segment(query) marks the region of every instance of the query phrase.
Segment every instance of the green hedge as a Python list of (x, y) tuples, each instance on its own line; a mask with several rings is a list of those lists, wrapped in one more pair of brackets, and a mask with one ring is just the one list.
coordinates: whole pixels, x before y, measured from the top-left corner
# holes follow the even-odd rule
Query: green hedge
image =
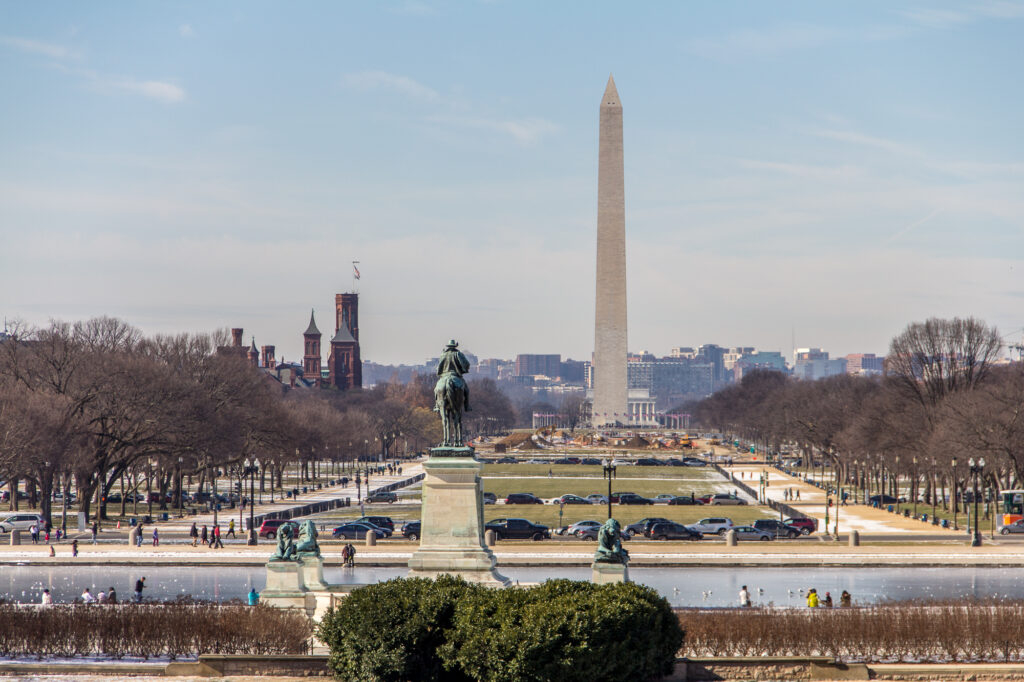
[(320, 625), (319, 636), (331, 649), (330, 666), (338, 678), (345, 680), (518, 682), (556, 680), (562, 682), (650, 680), (671, 672), (684, 634), (667, 601), (650, 588), (634, 584), (599, 585), (565, 580), (550, 581), (533, 588), (486, 589), (449, 576), (436, 580), (398, 579), (357, 589), (337, 609), (328, 613)]

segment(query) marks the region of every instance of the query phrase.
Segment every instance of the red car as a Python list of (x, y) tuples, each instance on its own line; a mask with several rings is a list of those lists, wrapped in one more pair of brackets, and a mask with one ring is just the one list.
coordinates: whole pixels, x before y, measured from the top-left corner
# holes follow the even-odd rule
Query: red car
[(275, 539), (280, 528), (285, 525), (291, 525), (293, 537), (297, 535), (299, 528), (298, 524), (293, 521), (282, 519), (267, 519), (263, 521), (258, 533), (259, 537), (263, 537), (271, 539)]
[(800, 518), (788, 518), (783, 521), (786, 525), (792, 526), (799, 529), (803, 535), (808, 535), (817, 530), (817, 523), (815, 519), (806, 517), (802, 517)]

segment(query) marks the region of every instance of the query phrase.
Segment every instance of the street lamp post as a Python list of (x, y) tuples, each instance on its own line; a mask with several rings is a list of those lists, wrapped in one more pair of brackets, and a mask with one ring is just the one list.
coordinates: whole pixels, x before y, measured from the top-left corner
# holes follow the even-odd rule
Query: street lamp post
[(612, 517), (612, 480), (616, 475), (616, 467), (610, 459), (605, 459), (603, 466), (603, 477), (607, 479), (608, 483), (608, 495), (607, 499), (608, 517), (610, 520)]
[(936, 465), (936, 461), (933, 456), (931, 460), (932, 474), (932, 479), (931, 492), (933, 513), (932, 514), (932, 521), (933, 525), (937, 523), (936, 518), (936, 500), (937, 494)]
[(916, 491), (918, 484), (918, 469), (917, 467), (918, 461), (915, 455), (912, 459), (914, 478), (911, 488), (911, 494), (913, 497), (913, 514), (916, 519), (917, 516), (917, 508), (918, 496)]
[(249, 502), (250, 518), (249, 529), (247, 545), (257, 545), (258, 534), (254, 526), (255, 483), (255, 476), (259, 471), (260, 463), (257, 457), (251, 462), (247, 458), (245, 461), (245, 473), (249, 476), (250, 482), (250, 491)]
[(183, 518), (183, 457), (178, 456), (178, 496), (179, 518)]
[(973, 499), (974, 509), (973, 513), (974, 519), (974, 533), (971, 545), (973, 547), (981, 546), (982, 542), (979, 530), (978, 507), (978, 500), (979, 494), (978, 485), (978, 481), (983, 471), (985, 464), (984, 458), (980, 458), (976, 463), (972, 457), (968, 463), (972, 477)]
[(156, 464), (155, 460), (149, 460), (149, 467), (147, 473), (147, 494), (148, 514), (152, 520), (152, 490), (151, 481), (154, 469)]
[(898, 516), (900, 513), (900, 497), (899, 462), (900, 458), (896, 455), (895, 460), (895, 468), (894, 472), (895, 476), (895, 483), (894, 485), (893, 496), (896, 500), (896, 512)]
[(957, 458), (953, 457), (951, 461), (952, 467), (952, 483), (951, 487), (953, 511), (953, 519), (954, 531), (958, 530), (957, 518), (958, 506), (958, 498), (957, 494), (958, 490), (956, 474), (957, 462)]

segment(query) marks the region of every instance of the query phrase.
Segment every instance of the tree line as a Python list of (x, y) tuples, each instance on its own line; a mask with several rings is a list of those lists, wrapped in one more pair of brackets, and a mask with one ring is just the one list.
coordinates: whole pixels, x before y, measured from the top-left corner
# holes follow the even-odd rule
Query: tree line
[(898, 495), (900, 480), (910, 485), (909, 495), (948, 506), (948, 501), (961, 499), (960, 491), (969, 489), (971, 476), (967, 463), (972, 458), (986, 460), (981, 486), (1007, 490), (1024, 486), (1024, 363), (997, 364), (1002, 344), (998, 331), (977, 319), (933, 319), (909, 325), (891, 341), (882, 377), (840, 375), (816, 381), (796, 381), (779, 372), (757, 371), (744, 376), (741, 382), (690, 406), (696, 423), (759, 443), (770, 453), (793, 447), (807, 459), (823, 458), (833, 465), (839, 482)]
[[(433, 377), (419, 377), (408, 385), (387, 384), (369, 389), (352, 391), (288, 389), (236, 353), (217, 350), (229, 346), (227, 332), (147, 336), (120, 319), (101, 317), (72, 323), (54, 322), (40, 329), (18, 324), (0, 345), (0, 479), (9, 491), (11, 510), (18, 509), (18, 490), (26, 490), (33, 506), (49, 521), (56, 492), (67, 498), (74, 487), (79, 508), (89, 517), (107, 518), (107, 497), (117, 484), (136, 491), (144, 479), (159, 496), (161, 508), (180, 503), (182, 479), (195, 480), (200, 491), (218, 475), (241, 470), (244, 462), (260, 459), (259, 486), (281, 486), (285, 467), (295, 467), (303, 481), (319, 475), (322, 462), (349, 462), (370, 453), (385, 459), (431, 446), (439, 440), (439, 421), (433, 412)], [(467, 415), (466, 426), (470, 434), (500, 431), (513, 425), (516, 413), (491, 381), (472, 382), (473, 412)]]

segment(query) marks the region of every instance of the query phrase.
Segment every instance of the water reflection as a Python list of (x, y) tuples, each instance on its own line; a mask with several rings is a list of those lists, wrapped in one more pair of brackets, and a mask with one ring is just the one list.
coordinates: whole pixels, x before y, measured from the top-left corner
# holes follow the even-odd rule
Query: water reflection
[[(655, 588), (675, 606), (735, 606), (741, 586), (746, 584), (756, 604), (797, 607), (805, 605), (806, 589), (815, 587), (822, 596), (829, 591), (836, 602), (843, 589), (852, 593), (855, 603), (864, 604), (893, 599), (930, 598), (1024, 598), (1024, 573), (1018, 570), (993, 567), (815, 568), (733, 567), (689, 568), (635, 568), (629, 569), (632, 580)], [(38, 602), (42, 588), (49, 588), (56, 602), (74, 601), (87, 586), (93, 593), (115, 587), (121, 600), (129, 598), (136, 578), (146, 576), (146, 598), (173, 599), (180, 595), (220, 601), (243, 598), (252, 587), (261, 592), (265, 584), (265, 570), (261, 567), (183, 567), (77, 566), (71, 567), (17, 566), (0, 568), (0, 599), (22, 602)], [(535, 583), (554, 577), (586, 580), (591, 576), (589, 567), (500, 567), (500, 571), (518, 583)], [(329, 583), (364, 584), (406, 575), (405, 568), (325, 568), (325, 577)]]

